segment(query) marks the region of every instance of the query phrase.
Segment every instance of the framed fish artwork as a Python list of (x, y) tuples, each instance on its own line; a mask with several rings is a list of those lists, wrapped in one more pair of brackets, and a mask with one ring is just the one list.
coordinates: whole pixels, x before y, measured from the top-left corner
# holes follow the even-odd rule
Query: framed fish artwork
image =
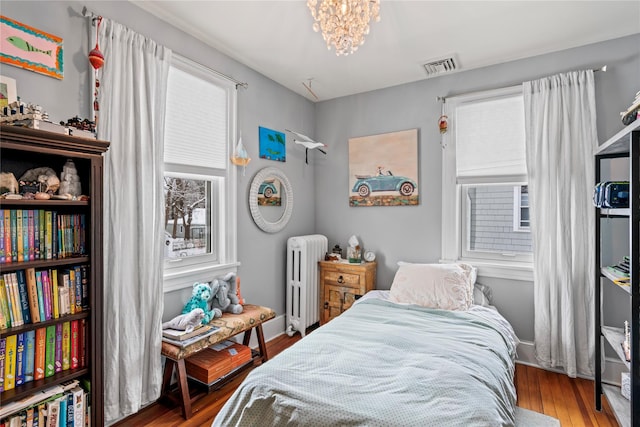
[(263, 127), (259, 127), (259, 154), (260, 158), (277, 161), (286, 162), (286, 138), (284, 133)]
[(4, 16), (0, 14), (0, 63), (9, 64), (59, 79), (63, 78), (63, 39)]

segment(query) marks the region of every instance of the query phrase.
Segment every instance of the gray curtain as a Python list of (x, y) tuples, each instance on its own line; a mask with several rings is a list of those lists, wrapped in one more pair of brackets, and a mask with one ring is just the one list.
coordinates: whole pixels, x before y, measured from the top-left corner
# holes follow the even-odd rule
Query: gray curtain
[(534, 325), (536, 358), (542, 367), (564, 369), (571, 378), (579, 374), (592, 376), (594, 355), (594, 307), (595, 215), (591, 200), (594, 178), (594, 150), (597, 144), (595, 97), (593, 70), (560, 74), (523, 84), (525, 116), (526, 147), (532, 236), (534, 247), (534, 296), (535, 316)]
[(160, 351), (163, 307), (163, 167), (164, 125), (168, 72), (172, 51), (111, 20), (103, 19), (99, 33), (100, 47), (106, 57), (100, 80), (98, 132), (99, 138), (112, 142), (105, 158), (104, 227), (104, 366), (105, 420), (108, 424), (137, 411), (144, 405), (157, 399), (160, 393), (162, 370)]

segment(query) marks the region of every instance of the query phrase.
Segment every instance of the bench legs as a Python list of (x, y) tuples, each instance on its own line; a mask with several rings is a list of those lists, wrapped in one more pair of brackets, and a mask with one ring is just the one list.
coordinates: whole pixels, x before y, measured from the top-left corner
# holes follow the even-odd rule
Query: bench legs
[[(169, 398), (170, 394), (170, 385), (174, 367), (176, 368), (177, 374), (179, 401), (182, 410), (182, 414), (185, 419), (189, 419), (192, 415), (191, 398), (189, 392), (185, 363), (184, 358), (176, 361), (166, 357), (161, 393), (161, 397), (165, 397)], [(257, 338), (260, 352), (259, 358), (262, 363), (268, 361), (268, 356), (267, 349), (263, 334), (262, 323), (244, 332), (243, 345), (248, 346), (251, 336), (251, 330), (256, 329)]]

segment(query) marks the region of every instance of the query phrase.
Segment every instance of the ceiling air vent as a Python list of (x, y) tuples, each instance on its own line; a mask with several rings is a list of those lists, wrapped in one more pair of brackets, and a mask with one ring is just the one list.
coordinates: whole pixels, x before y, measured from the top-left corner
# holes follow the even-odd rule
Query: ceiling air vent
[(457, 70), (457, 62), (453, 56), (452, 57), (444, 58), (432, 61), (423, 65), (429, 77), (445, 73), (453, 72), (453, 71)]

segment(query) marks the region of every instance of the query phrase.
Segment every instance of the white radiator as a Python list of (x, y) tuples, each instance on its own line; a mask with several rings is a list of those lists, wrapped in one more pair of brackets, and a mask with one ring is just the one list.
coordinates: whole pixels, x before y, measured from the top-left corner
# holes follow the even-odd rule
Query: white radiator
[(319, 285), (318, 262), (323, 259), (328, 249), (328, 241), (325, 236), (318, 234), (314, 235), (298, 236), (289, 238), (287, 244), (287, 256), (286, 327), (287, 334), (291, 336), (298, 330), (304, 338), (306, 328), (319, 321)]

